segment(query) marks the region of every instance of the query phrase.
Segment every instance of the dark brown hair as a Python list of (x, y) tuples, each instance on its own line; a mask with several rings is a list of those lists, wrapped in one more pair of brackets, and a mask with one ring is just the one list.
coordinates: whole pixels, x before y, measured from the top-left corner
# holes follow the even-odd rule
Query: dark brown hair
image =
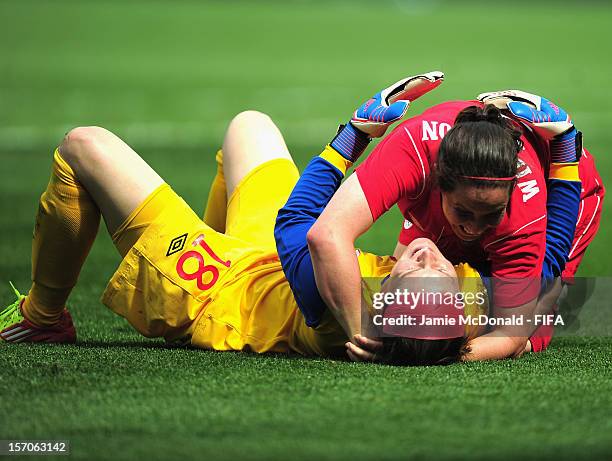
[(483, 107), (470, 106), (462, 110), (457, 116), (453, 128), (449, 130), (440, 144), (436, 166), (436, 179), (441, 190), (445, 192), (452, 192), (459, 183), (466, 183), (481, 188), (487, 188), (508, 187), (511, 191), (516, 181), (504, 181), (469, 179), (464, 176), (495, 178), (512, 177), (516, 175), (517, 169), (518, 152), (522, 149), (522, 143), (520, 139), (521, 132), (493, 105), (487, 105)]
[(381, 362), (388, 365), (411, 366), (438, 365), (446, 365), (460, 361), (463, 355), (469, 353), (468, 341), (468, 337), (461, 337), (446, 339), (437, 339), (433, 340), (398, 337), (383, 337), (383, 351), (376, 355)]

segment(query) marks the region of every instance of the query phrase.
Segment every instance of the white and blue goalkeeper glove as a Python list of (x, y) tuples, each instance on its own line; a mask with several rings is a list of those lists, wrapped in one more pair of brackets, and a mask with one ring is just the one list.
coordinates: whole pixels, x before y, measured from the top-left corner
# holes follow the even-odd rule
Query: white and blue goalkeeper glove
[(347, 125), (341, 125), (337, 134), (330, 144), (333, 148), (349, 161), (355, 162), (364, 151), (372, 138), (382, 137), (389, 126), (404, 116), (411, 101), (416, 99), (440, 85), (444, 77), (444, 73), (437, 71), (405, 78), (382, 90), (358, 108)]
[(537, 134), (550, 143), (551, 159), (552, 163), (578, 162), (582, 152), (582, 133), (577, 131), (569, 115), (562, 109), (547, 99), (539, 96), (518, 90), (505, 90), (494, 92), (482, 93), (476, 98), (481, 102), (494, 105), (500, 109), (509, 111), (512, 115), (532, 128)]

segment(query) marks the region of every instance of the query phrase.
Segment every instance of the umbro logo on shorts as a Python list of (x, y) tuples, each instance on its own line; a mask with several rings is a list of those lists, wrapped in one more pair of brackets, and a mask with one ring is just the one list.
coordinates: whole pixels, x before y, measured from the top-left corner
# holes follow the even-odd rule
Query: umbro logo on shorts
[(180, 251), (184, 248), (188, 234), (186, 233), (184, 234), (179, 236), (172, 239), (169, 246), (166, 256), (169, 256), (176, 253)]

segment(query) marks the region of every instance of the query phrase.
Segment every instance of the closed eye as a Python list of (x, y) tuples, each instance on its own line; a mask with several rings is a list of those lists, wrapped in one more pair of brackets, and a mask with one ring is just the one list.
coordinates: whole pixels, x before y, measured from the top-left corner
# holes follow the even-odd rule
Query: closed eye
[(459, 208), (455, 208), (454, 210), (457, 215), (460, 219), (467, 219), (472, 217), (472, 213), (465, 210)]
[(486, 220), (490, 222), (497, 223), (499, 223), (503, 217), (505, 213), (505, 208), (503, 209), (486, 215)]
[(402, 270), (402, 275), (408, 274), (416, 271), (422, 269), (419, 267), (413, 266), (415, 267), (411, 267), (403, 271)]
[(439, 267), (437, 270), (443, 274), (449, 277), (452, 277), (453, 275), (451, 271), (448, 268), (444, 267)]

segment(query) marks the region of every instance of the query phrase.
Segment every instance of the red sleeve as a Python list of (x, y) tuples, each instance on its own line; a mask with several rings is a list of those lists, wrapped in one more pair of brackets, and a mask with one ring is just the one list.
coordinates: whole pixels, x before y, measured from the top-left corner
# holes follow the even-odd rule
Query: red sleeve
[(421, 122), (420, 117), (416, 117), (401, 124), (380, 143), (369, 156), (356, 170), (357, 176), (364, 193), (374, 220), (390, 209), (401, 197), (410, 198), (417, 198), (423, 191), (430, 173), (430, 168), (427, 147), (421, 140)]
[[(540, 285), (543, 257), (545, 251), (545, 230), (546, 220), (542, 218), (543, 230), (538, 222), (533, 225), (532, 233), (528, 235), (518, 235), (510, 237), (502, 243), (487, 248), (487, 253), (491, 261), (493, 282), (494, 306), (505, 308), (517, 307), (527, 303), (538, 297), (540, 290)], [(542, 245), (540, 233), (544, 234), (543, 244)]]

